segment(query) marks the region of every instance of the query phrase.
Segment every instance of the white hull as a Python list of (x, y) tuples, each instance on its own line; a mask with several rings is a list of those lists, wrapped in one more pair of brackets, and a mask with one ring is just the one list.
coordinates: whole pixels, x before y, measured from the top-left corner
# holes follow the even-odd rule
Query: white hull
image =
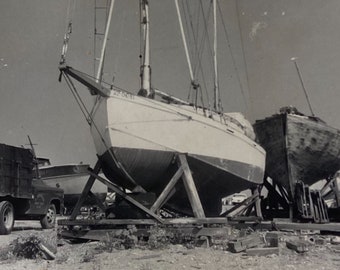
[[(195, 110), (191, 106), (167, 104), (154, 100), (119, 92), (113, 91), (109, 98), (102, 98), (93, 115), (95, 125), (91, 129), (98, 155), (104, 159), (106, 167), (116, 167), (114, 161), (109, 158), (108, 149), (113, 152), (117, 159), (126, 171), (137, 183), (148, 190), (157, 191), (168, 179), (168, 169), (172, 164), (174, 153), (185, 153), (201, 162), (235, 176), (240, 179), (239, 188), (244, 188), (245, 184), (240, 182), (246, 181), (250, 184), (262, 184), (265, 164), (265, 152), (260, 146), (247, 136), (245, 131), (236, 120), (225, 114), (223, 119), (215, 113), (213, 119), (205, 116), (201, 109)], [(122, 176), (113, 172), (110, 168), (104, 168), (104, 172), (109, 179), (126, 188), (134, 188), (127, 179), (118, 179)], [(232, 187), (228, 186), (228, 179), (213, 179), (218, 182), (218, 188), (224, 190), (222, 196), (238, 190), (237, 184)], [(242, 119), (240, 114), (233, 114)], [(217, 187), (208, 187), (213, 190)]]
[(214, 119), (204, 116), (202, 110), (196, 111), (190, 106), (166, 104), (161, 102), (119, 92), (113, 92), (111, 97), (102, 99), (94, 115), (94, 120), (107, 145), (103, 144), (99, 135), (95, 127), (91, 129), (98, 155), (104, 154), (108, 147), (112, 147), (188, 153), (196, 155), (219, 158), (225, 160), (230, 160), (244, 163), (264, 169), (265, 163), (265, 151), (256, 143), (244, 134), (244, 132), (233, 122), (227, 120), (225, 125), (219, 116), (215, 114)]
[[(48, 186), (54, 187), (58, 186), (64, 190), (64, 194), (67, 195), (80, 195), (89, 178), (89, 174), (86, 174), (82, 175), (74, 175), (58, 176), (47, 178), (42, 178), (45, 184), (50, 185)], [(107, 193), (107, 187), (100, 182), (96, 181), (93, 186), (91, 190), (94, 193)]]
[[(67, 165), (45, 166), (39, 167), (39, 171), (41, 179), (47, 185), (53, 187), (59, 187), (64, 190), (64, 202), (65, 206), (69, 207), (75, 205), (83, 190), (89, 178), (89, 174), (87, 172), (88, 165), (82, 164), (83, 165), (75, 164), (69, 164)], [(96, 180), (91, 189), (92, 193), (100, 195), (101, 198), (105, 198), (107, 191), (107, 187), (100, 182)]]

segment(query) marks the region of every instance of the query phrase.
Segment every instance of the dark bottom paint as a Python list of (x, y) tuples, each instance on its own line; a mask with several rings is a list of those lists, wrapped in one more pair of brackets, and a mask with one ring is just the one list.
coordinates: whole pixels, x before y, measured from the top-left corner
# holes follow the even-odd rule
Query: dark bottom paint
[[(206, 216), (219, 216), (221, 209), (221, 198), (232, 194), (255, 186), (263, 182), (263, 169), (238, 162), (217, 159), (200, 156), (194, 156), (188, 155), (188, 161)], [(146, 190), (158, 194), (162, 191), (173, 175), (177, 171), (177, 166), (174, 153), (168, 152), (145, 150), (138, 149), (114, 148), (113, 153), (133, 179)], [(118, 167), (113, 162), (110, 154), (107, 151), (101, 158), (103, 165), (103, 171), (107, 178), (118, 185), (131, 190), (135, 187), (124, 175)], [(169, 209), (187, 215), (193, 215), (191, 209), (183, 183), (180, 180), (175, 187), (176, 191), (166, 205)]]

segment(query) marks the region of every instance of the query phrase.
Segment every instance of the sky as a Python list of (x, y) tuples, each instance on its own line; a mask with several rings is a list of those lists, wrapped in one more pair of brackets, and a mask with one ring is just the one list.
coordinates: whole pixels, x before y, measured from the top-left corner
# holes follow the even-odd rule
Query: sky
[[(278, 112), (280, 106), (295, 105), (302, 113), (310, 114), (297, 72), (291, 58), (296, 57), (315, 114), (336, 128), (340, 128), (339, 106), (340, 35), (338, 29), (340, 22), (340, 4), (337, 0), (219, 0), (228, 34), (231, 53), (223, 31), (222, 20), (218, 20), (219, 37), (218, 48), (220, 86), (224, 111), (241, 111), (252, 122)], [(31, 137), (39, 156), (48, 157), (55, 164), (84, 162), (93, 165), (96, 159), (96, 154), (89, 128), (65, 83), (58, 83), (58, 67), (64, 35), (66, 29), (69, 0), (0, 0), (0, 133), (1, 143), (19, 146), (28, 144), (27, 135)], [(152, 85), (183, 99), (187, 97), (190, 79), (181, 39), (173, 0), (150, 0)], [(110, 53), (107, 58), (105, 78), (116, 85), (136, 93), (139, 88), (139, 32), (137, 0), (116, 0), (112, 28), (109, 43)], [(69, 12), (73, 22), (73, 29), (66, 58), (68, 65), (93, 75), (93, 9), (93, 0), (77, 0), (75, 9)], [(86, 89), (80, 87), (79, 92), (90, 107), (92, 100)], [(211, 64), (205, 57), (204, 63), (209, 77)], [(190, 0), (189, 4), (194, 6), (198, 1)], [(242, 96), (241, 86), (246, 98)]]

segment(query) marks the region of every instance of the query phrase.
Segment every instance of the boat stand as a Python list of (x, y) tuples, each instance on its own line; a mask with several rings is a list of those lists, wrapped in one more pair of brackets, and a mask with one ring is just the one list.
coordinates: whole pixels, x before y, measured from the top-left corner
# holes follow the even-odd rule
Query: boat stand
[(334, 175), (334, 176), (329, 178), (320, 192), (324, 200), (328, 200), (331, 202), (328, 209), (329, 217), (330, 220), (335, 221), (340, 221), (340, 191), (339, 187), (340, 177), (340, 171), (337, 171)]
[(252, 189), (252, 195), (246, 199), (242, 202), (234, 206), (221, 214), (221, 216), (229, 217), (230, 221), (242, 222), (249, 221), (258, 222), (263, 220), (262, 212), (261, 208), (260, 199), (260, 186), (258, 186)]
[[(224, 217), (206, 217), (186, 158), (186, 154), (178, 154), (177, 159), (178, 169), (150, 208), (147, 208), (128, 194), (122, 191), (121, 188), (104, 178), (98, 175), (101, 169), (101, 163), (99, 159), (93, 170), (89, 169), (90, 176), (77, 203), (68, 219), (63, 219), (58, 221), (58, 225), (67, 227), (61, 234), (65, 238), (75, 238), (98, 239), (107, 233), (107, 229), (112, 230), (123, 226), (134, 225), (143, 228), (158, 225), (170, 228), (176, 227), (183, 228), (200, 235), (205, 234), (209, 236), (220, 234), (224, 227), (228, 225), (228, 219)], [(136, 208), (145, 213), (147, 218), (143, 219), (79, 219), (80, 210), (87, 196), (95, 196), (90, 190), (96, 180), (102, 183)], [(161, 208), (171, 197), (175, 192), (174, 187), (181, 177), (194, 215), (194, 218), (162, 218), (159, 214)], [(251, 202), (254, 203), (254, 199), (258, 197), (258, 191), (254, 190), (254, 194), (251, 198)], [(106, 207), (97, 199), (98, 206), (105, 212)], [(261, 215), (260, 212), (259, 202), (257, 214)]]
[(340, 171), (337, 171), (334, 176), (329, 179), (327, 179), (327, 181), (323, 188), (321, 190), (321, 195), (325, 198), (330, 198), (330, 197), (334, 199), (335, 205), (336, 208), (340, 207), (340, 191), (339, 187), (340, 177)]
[(321, 195), (320, 191), (316, 190), (311, 190), (308, 185), (306, 185), (302, 182), (297, 182), (295, 188), (295, 198), (296, 208), (297, 214), (296, 212), (297, 217), (307, 221), (313, 221), (316, 223), (324, 223), (329, 222), (327, 207)]
[(292, 217), (293, 215), (292, 204), (287, 191), (278, 183), (274, 181), (270, 181), (266, 175), (264, 178), (263, 187), (267, 189), (267, 198), (263, 198), (261, 201), (261, 208), (264, 215), (265, 219), (271, 219), (281, 217), (279, 218), (286, 217)]
[(300, 181), (295, 184), (294, 197), (292, 200), (286, 190), (278, 183), (273, 180), (272, 183), (265, 177), (263, 186), (268, 190), (267, 198), (262, 200), (262, 211), (264, 212), (265, 218), (269, 219), (278, 218), (289, 218), (290, 220), (311, 221), (317, 223), (324, 223), (329, 222), (327, 207), (322, 196), (322, 192), (315, 190), (311, 190), (309, 186)]

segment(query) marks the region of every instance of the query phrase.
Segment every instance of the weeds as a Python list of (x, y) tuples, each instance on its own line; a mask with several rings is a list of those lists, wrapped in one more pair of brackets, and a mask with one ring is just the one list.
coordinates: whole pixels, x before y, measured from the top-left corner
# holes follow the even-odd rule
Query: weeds
[(138, 239), (135, 233), (137, 230), (135, 226), (131, 226), (126, 229), (117, 231), (114, 231), (107, 233), (107, 237), (103, 240), (102, 240), (97, 248), (97, 249), (105, 251), (111, 252), (114, 250), (118, 250), (129, 249), (137, 247), (138, 243)]
[[(12, 241), (9, 245), (0, 249), (0, 260), (2, 261), (14, 259), (50, 259), (49, 254), (56, 253), (56, 248), (51, 247), (55, 243), (56, 245), (56, 240), (52, 233), (48, 234), (39, 234), (39, 237), (33, 234), (26, 236), (20, 236), (16, 239)], [(52, 253), (47, 253), (47, 247), (49, 251), (48, 251)], [(44, 249), (41, 247), (44, 246)]]

